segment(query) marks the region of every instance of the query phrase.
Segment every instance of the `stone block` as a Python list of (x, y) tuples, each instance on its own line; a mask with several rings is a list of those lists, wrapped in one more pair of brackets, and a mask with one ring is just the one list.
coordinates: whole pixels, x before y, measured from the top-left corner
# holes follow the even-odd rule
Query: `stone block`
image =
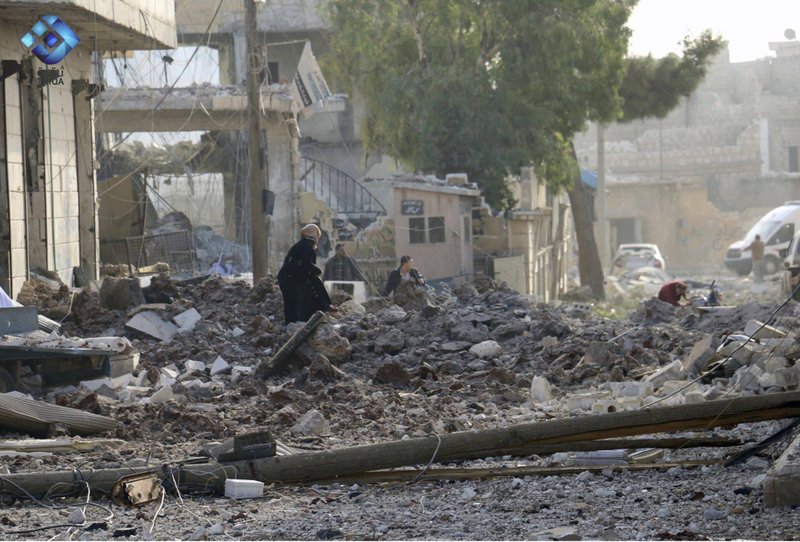
[(704, 394), (701, 390), (692, 390), (684, 394), (685, 402), (687, 404), (694, 404), (701, 403), (705, 401)]
[(800, 369), (796, 365), (794, 366), (777, 369), (773, 374), (775, 381), (775, 385), (784, 389), (796, 387), (796, 386), (800, 385)]
[(682, 363), (681, 370), (682, 374), (686, 376), (696, 376), (703, 367), (714, 357), (716, 350), (713, 346), (713, 336), (709, 334), (696, 343)]
[(306, 412), (296, 424), (292, 427), (291, 432), (302, 436), (324, 436), (330, 434), (330, 427), (328, 422), (322, 413), (315, 409), (313, 409)]
[(542, 403), (550, 401), (552, 399), (551, 386), (548, 380), (544, 377), (534, 376), (531, 385), (531, 398), (534, 403)]
[(109, 375), (112, 379), (123, 375), (135, 371), (138, 366), (140, 359), (140, 352), (131, 352), (133, 353), (117, 354), (109, 356)]
[(210, 375), (213, 376), (220, 374), (228, 370), (231, 366), (220, 356), (218, 356), (213, 363), (210, 370)]
[(645, 380), (653, 385), (655, 389), (660, 388), (664, 382), (680, 378), (682, 374), (682, 364), (681, 360), (676, 360), (671, 363), (662, 367), (652, 374), (647, 376)]
[(497, 357), (502, 351), (502, 347), (494, 340), (487, 340), (474, 345), (470, 348), (469, 352), (483, 359), (489, 359)]
[[(599, 397), (594, 394), (575, 394), (567, 398), (565, 404), (566, 409), (570, 412), (577, 412), (590, 410)], [(611, 394), (605, 394), (609, 396)]]
[(752, 365), (750, 366), (742, 367), (735, 372), (731, 380), (732, 382), (739, 391), (758, 391), (761, 386), (759, 380), (764, 371), (757, 366)]
[(173, 321), (179, 326), (179, 331), (182, 333), (186, 333), (194, 329), (197, 323), (202, 320), (202, 316), (200, 314), (195, 308), (191, 308), (173, 317)]
[(619, 406), (621, 410), (639, 410), (643, 403), (643, 397), (620, 397), (615, 399)]
[(800, 436), (798, 436), (791, 443), (775, 463), (773, 468), (767, 474), (763, 482), (763, 495), (764, 505), (768, 507), (787, 506), (793, 506), (800, 505)]
[(205, 363), (200, 361), (188, 359), (184, 364), (186, 373), (191, 374), (199, 372), (204, 372), (206, 367)]
[(619, 403), (613, 399), (603, 399), (594, 402), (591, 407), (591, 412), (594, 414), (603, 414), (617, 412), (622, 410)]

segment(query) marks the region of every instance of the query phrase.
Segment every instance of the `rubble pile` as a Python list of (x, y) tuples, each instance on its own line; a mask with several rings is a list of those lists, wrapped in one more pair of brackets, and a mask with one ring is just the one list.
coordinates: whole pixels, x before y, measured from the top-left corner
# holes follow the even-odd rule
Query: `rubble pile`
[[(295, 353), (291, 372), (263, 381), (253, 375), (257, 365), (271, 356), (297, 328), (283, 326), (281, 295), (272, 277), (251, 288), (247, 283), (216, 276), (177, 282), (161, 274), (144, 290), (147, 301), (162, 300), (125, 311), (104, 306), (100, 297), (85, 292), (76, 296), (72, 315), (65, 323), (66, 330), (129, 336), (141, 356), (135, 384), (119, 388), (111, 396), (127, 418), (144, 417), (146, 424), (125, 424), (137, 439), (155, 428), (168, 440), (192, 438), (198, 426), (212, 428), (208, 438), (224, 438), (252, 426), (266, 426), (277, 432), (289, 431), (307, 411), (316, 407), (331, 424), (332, 438), (342, 443), (419, 435), (434, 429), (447, 430), (488, 427), (508, 419), (533, 419), (546, 415), (631, 410), (659, 400), (672, 404), (718, 397), (743, 380), (718, 369), (713, 384), (710, 377), (664, 399), (711, 362), (719, 360), (715, 350), (729, 334), (741, 333), (749, 320), (767, 320), (774, 306), (750, 303), (735, 310), (715, 312), (698, 317), (690, 308), (676, 308), (651, 298), (628, 318), (619, 320), (597, 317), (586, 303), (565, 303), (558, 307), (538, 303), (484, 277), (456, 289), (451, 296), (435, 296), (420, 288), (402, 287), (392, 299), (376, 298), (361, 305), (338, 293), (344, 310)], [(777, 380), (766, 376), (748, 384), (750, 392), (776, 388), (792, 389), (794, 352), (783, 348), (784, 361), (770, 361), (769, 367), (780, 371)], [(166, 341), (130, 327), (132, 319), (145, 314), (168, 332)], [(203, 411), (180, 417), (164, 405), (173, 401), (189, 406), (225, 401), (225, 411), (203, 407)], [(762, 367), (769, 352), (752, 355), (737, 366)], [(435, 411), (437, 420), (422, 421)], [(484, 414), (478, 420), (464, 412)], [(784, 317), (781, 324), (793, 324), (794, 320)], [(238, 409), (247, 414), (231, 416)], [(706, 346), (695, 354), (698, 343)]]
[[(179, 282), (162, 273), (142, 290), (143, 302), (105, 301), (101, 293), (85, 291), (76, 295), (64, 324), (65, 335), (126, 336), (139, 354), (138, 363), (129, 373), (49, 391), (49, 400), (113, 418), (122, 424), (112, 434), (130, 446), (83, 457), (98, 469), (136, 464), (147, 455), (166, 461), (207, 455), (209, 445), (262, 428), (294, 447), (330, 449), (580, 415), (637, 410), (649, 404), (692, 404), (728, 396), (797, 389), (800, 372), (795, 364), (800, 355), (796, 341), (799, 321), (791, 305), (771, 317), (777, 305), (754, 303), (700, 315), (690, 307), (678, 308), (649, 299), (627, 317), (618, 320), (598, 316), (587, 302), (566, 302), (556, 306), (541, 304), (483, 276), (443, 296), (403, 285), (392, 299), (376, 298), (359, 305), (345, 294), (336, 294), (342, 310), (318, 327), (310, 339), (293, 353), (290, 370), (263, 380), (256, 372), (303, 324), (283, 325), (281, 294), (274, 279), (268, 278), (251, 287), (245, 282), (216, 276)], [(56, 455), (36, 460), (49, 467), (67, 467), (69, 459)], [(11, 470), (24, 469), (32, 458), (22, 456), (6, 462)], [(530, 461), (546, 466), (562, 459), (534, 457)], [(640, 532), (656, 536), (655, 526)], [(136, 292), (125, 284), (123, 292)]]

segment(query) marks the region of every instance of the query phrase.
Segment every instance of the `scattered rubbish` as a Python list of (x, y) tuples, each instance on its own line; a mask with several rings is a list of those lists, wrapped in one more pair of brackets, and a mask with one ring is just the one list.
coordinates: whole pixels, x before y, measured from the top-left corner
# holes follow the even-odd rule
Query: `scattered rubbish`
[(113, 501), (120, 506), (139, 507), (160, 499), (163, 488), (159, 476), (154, 473), (141, 473), (120, 478), (114, 485), (111, 492), (111, 496)]
[(225, 482), (225, 496), (229, 498), (238, 499), (256, 498), (263, 495), (264, 486), (263, 482), (253, 480), (231, 479), (227, 479)]

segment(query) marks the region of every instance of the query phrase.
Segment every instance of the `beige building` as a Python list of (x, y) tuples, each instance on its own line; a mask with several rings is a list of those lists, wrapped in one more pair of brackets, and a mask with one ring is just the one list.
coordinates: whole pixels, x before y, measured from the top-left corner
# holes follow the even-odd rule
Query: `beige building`
[[(94, 132), (93, 124), (95, 87), (93, 57), (101, 51), (174, 47), (176, 43), (173, 3), (142, 0), (71, 0), (62, 2), (2, 0), (0, 4), (0, 202), (0, 285), (14, 297), (32, 268), (41, 267), (57, 272), (66, 283), (72, 284), (73, 267), (82, 266), (91, 277), (97, 274), (98, 246), (95, 202), (96, 197)], [(45, 64), (20, 41), (47, 14), (60, 18), (81, 40), (65, 57), (54, 64)], [(53, 26), (35, 39), (66, 41)]]
[[(744, 62), (731, 62), (726, 50), (718, 56), (702, 85), (663, 120), (651, 119), (624, 124), (611, 124), (605, 131), (605, 152), (609, 256), (619, 243), (657, 243), (666, 259), (669, 272), (721, 269), (728, 244), (740, 238), (760, 215), (786, 201), (800, 199), (800, 89), (800, 49), (796, 42), (769, 43), (776, 57)], [(583, 168), (595, 169), (597, 162), (597, 134), (594, 127), (576, 139), (576, 149)]]
[(446, 181), (429, 177), (401, 176), (388, 180), (372, 180), (365, 182), (365, 186), (386, 209), (389, 216), (393, 218), (394, 262), (390, 268), (398, 267), (400, 257), (407, 255), (413, 258), (417, 267), (429, 283), (446, 283), (457, 286), (473, 278), (472, 210), (479, 205), (481, 200), (480, 191), (468, 184), (466, 175), (449, 175)]
[(486, 207), (475, 211), (473, 227), (476, 256), (475, 269), (506, 283), (520, 293), (534, 295), (545, 302), (555, 299), (568, 288), (567, 273), (571, 264), (572, 240), (572, 220), (569, 207), (563, 195), (555, 196), (549, 195), (544, 185), (539, 183), (532, 168), (524, 168), (519, 177), (512, 182), (517, 208), (502, 215), (492, 215)]

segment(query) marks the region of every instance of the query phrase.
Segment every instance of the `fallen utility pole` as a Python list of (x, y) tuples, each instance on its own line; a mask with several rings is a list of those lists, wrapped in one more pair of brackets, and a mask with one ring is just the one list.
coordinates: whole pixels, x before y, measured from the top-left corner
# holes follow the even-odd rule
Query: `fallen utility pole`
[(314, 331), (322, 322), (326, 315), (321, 311), (316, 311), (309, 319), (304, 326), (298, 329), (270, 360), (266, 360), (257, 366), (255, 373), (262, 378), (267, 378), (281, 371), (286, 368), (290, 357), (311, 335)]
[[(266, 482), (304, 483), (353, 475), (370, 471), (460, 459), (473, 459), (517, 454), (534, 446), (578, 442), (675, 431), (706, 430), (715, 427), (795, 417), (800, 417), (800, 392), (796, 391), (707, 402), (698, 404), (671, 406), (643, 410), (594, 415), (524, 424), (504, 428), (462, 432), (333, 450), (233, 462), (223, 465), (216, 463), (189, 464), (173, 467), (166, 464), (158, 472), (168, 482), (174, 474), (179, 484), (222, 490), (225, 477), (238, 477)], [(72, 484), (76, 492), (85, 490), (85, 483), (77, 483), (75, 471), (46, 473), (12, 474), (0, 477), (0, 494), (24, 495), (20, 488), (34, 496), (42, 496), (57, 483), (66, 488)], [(154, 469), (127, 469), (82, 471), (93, 490), (109, 491), (120, 477)]]

